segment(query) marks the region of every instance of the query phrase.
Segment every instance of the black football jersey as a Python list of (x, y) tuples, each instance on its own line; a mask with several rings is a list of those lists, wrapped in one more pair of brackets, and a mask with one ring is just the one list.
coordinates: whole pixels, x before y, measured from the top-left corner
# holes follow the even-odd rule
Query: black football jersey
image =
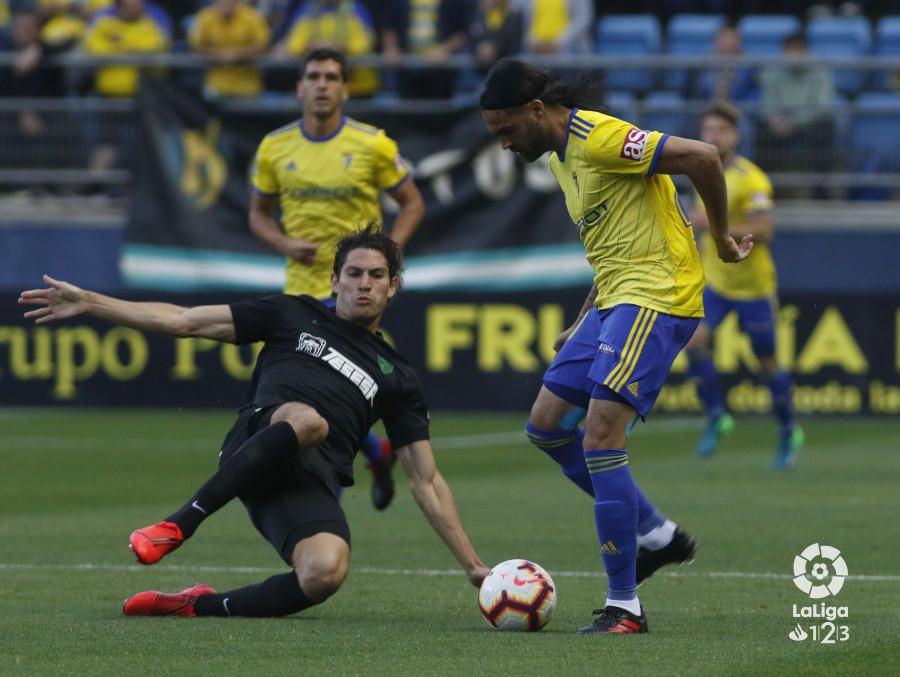
[(352, 466), (354, 456), (369, 430), (379, 419), (383, 420), (389, 440), (396, 447), (428, 438), (428, 414), (419, 379), (405, 359), (376, 333), (336, 316), (334, 311), (310, 296), (275, 295), (230, 305), (238, 344), (264, 341), (252, 378), (247, 406), (264, 407), (295, 401), (310, 404), (328, 422), (330, 430), (326, 441), (307, 455), (304, 465), (319, 474), (328, 473), (345, 486), (353, 483)]

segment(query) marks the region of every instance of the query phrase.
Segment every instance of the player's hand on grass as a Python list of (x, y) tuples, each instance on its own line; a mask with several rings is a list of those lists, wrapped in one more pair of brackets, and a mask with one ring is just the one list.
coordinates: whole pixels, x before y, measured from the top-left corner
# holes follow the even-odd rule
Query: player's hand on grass
[(56, 280), (45, 274), (42, 280), (50, 287), (43, 289), (36, 289), (21, 292), (18, 300), (19, 304), (43, 306), (24, 313), (24, 318), (33, 319), (38, 324), (69, 318), (85, 312), (87, 305), (84, 298), (84, 292), (79, 288), (66, 282)]
[(489, 573), (489, 568), (479, 562), (479, 565), (466, 572), (471, 583), (476, 587), (480, 587), (483, 581)]
[(286, 249), (286, 255), (303, 265), (313, 265), (316, 259), (317, 252), (320, 246), (319, 244), (311, 241), (298, 238), (291, 238), (288, 243)]
[(716, 244), (719, 258), (725, 262), (734, 263), (739, 262), (748, 257), (753, 247), (753, 238), (752, 234), (747, 234), (738, 243), (730, 236), (716, 240)]

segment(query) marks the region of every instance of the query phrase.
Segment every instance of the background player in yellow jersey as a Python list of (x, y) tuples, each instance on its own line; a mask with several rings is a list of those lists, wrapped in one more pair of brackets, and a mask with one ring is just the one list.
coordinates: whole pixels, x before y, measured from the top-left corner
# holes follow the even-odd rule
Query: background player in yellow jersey
[(746, 261), (737, 267), (726, 266), (717, 258), (704, 209), (700, 202), (690, 213), (696, 229), (701, 233), (701, 257), (707, 280), (704, 296), (705, 316), (687, 346), (691, 374), (697, 379), (699, 394), (704, 404), (709, 421), (695, 449), (698, 456), (707, 457), (717, 450), (721, 437), (731, 431), (734, 422), (726, 409), (710, 352), (712, 332), (732, 309), (737, 313), (741, 329), (748, 334), (759, 365), (760, 374), (767, 382), (772, 395), (773, 410), (780, 427), (779, 441), (773, 463), (776, 469), (792, 468), (803, 442), (803, 431), (795, 425), (792, 407), (792, 384), (790, 375), (777, 365), (775, 344), (776, 273), (769, 246), (774, 233), (772, 215), (772, 189), (769, 179), (758, 166), (737, 153), (740, 113), (733, 105), (723, 102), (714, 102), (701, 118), (700, 139), (717, 147), (724, 168), (727, 186), (729, 223), (735, 236), (752, 235), (756, 246)]
[[(371, 223), (382, 223), (379, 191), (387, 191), (400, 205), (390, 236), (402, 249), (424, 216), (424, 202), (395, 143), (381, 130), (343, 116), (342, 105), (350, 95), (346, 82), (347, 68), (343, 54), (332, 49), (315, 49), (306, 57), (296, 91), (303, 105), (303, 118), (268, 134), (258, 148), (249, 216), (250, 231), (287, 258), (285, 294), (306, 294), (331, 303), (331, 265), (339, 240)], [(371, 433), (362, 450), (373, 472), (372, 500), (377, 509), (387, 508), (394, 494), (390, 446)], [(281, 223), (275, 220), (275, 206), (280, 206)]]
[[(646, 633), (648, 624), (636, 593), (638, 583), (664, 564), (690, 560), (697, 542), (660, 514), (633, 481), (628, 465), (627, 430), (636, 415), (647, 416), (679, 351), (685, 346), (703, 314), (702, 297), (704, 278), (691, 227), (668, 174), (687, 174), (706, 204), (710, 233), (720, 259), (734, 263), (747, 257), (754, 243), (749, 235), (737, 243), (728, 232), (725, 182), (717, 150), (705, 143), (648, 131), (592, 110), (592, 82), (552, 82), (548, 74), (516, 60), (504, 59), (495, 64), (488, 76), (480, 99), (485, 123), (505, 147), (530, 163), (550, 151), (550, 166), (565, 195), (567, 208), (586, 250), (596, 279), (578, 321), (560, 339), (560, 350), (547, 371), (526, 427), (530, 440), (563, 467), (564, 474), (594, 498), (594, 513), (600, 548), (609, 583), (605, 605), (579, 633)], [(577, 424), (586, 415), (583, 431)]]

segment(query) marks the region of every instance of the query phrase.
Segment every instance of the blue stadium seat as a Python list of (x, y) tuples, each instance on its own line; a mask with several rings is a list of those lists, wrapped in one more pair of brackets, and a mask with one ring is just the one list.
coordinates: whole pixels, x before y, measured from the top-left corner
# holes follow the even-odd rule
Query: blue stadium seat
[[(878, 57), (900, 57), (900, 15), (882, 17), (878, 22), (875, 33), (876, 37), (874, 52)], [(880, 71), (875, 73), (873, 87), (877, 89), (889, 89), (891, 85), (891, 79), (895, 74), (889, 71)]]
[[(811, 20), (806, 28), (811, 53), (818, 56), (847, 57), (865, 56), (871, 51), (872, 41), (871, 28), (867, 19), (861, 16), (853, 17), (818, 17)], [(835, 73), (835, 86), (840, 93), (855, 94), (860, 90), (867, 75), (865, 71), (837, 69)]]
[[(648, 14), (641, 15), (608, 15), (598, 20), (595, 53), (612, 57), (650, 55), (659, 53), (661, 46), (661, 28), (656, 16)], [(654, 85), (654, 70), (645, 68), (614, 68), (605, 72), (605, 81), (608, 89), (642, 93), (649, 91)]]
[(853, 156), (850, 166), (859, 171), (897, 171), (900, 167), (900, 94), (883, 92), (861, 93), (853, 107), (850, 129), (850, 144)]
[(640, 119), (642, 129), (657, 131), (677, 136), (696, 137), (697, 122), (685, 110), (685, 100), (680, 94), (673, 92), (656, 92), (648, 95), (643, 102), (643, 113)]
[[(678, 14), (673, 16), (668, 25), (666, 51), (671, 54), (683, 56), (695, 56), (707, 54), (712, 51), (716, 34), (726, 21), (724, 15), (708, 14)], [(686, 95), (691, 73), (689, 69), (676, 68), (666, 71), (664, 78), (664, 88)]]
[(637, 124), (638, 118), (637, 107), (635, 97), (629, 92), (613, 92), (607, 92), (604, 97), (605, 103), (608, 108), (608, 114), (619, 119)]
[(801, 29), (801, 23), (797, 17), (790, 15), (748, 15), (741, 18), (738, 23), (738, 28), (741, 34), (744, 52), (750, 55), (761, 56), (769, 56), (781, 54), (783, 40), (791, 34)]

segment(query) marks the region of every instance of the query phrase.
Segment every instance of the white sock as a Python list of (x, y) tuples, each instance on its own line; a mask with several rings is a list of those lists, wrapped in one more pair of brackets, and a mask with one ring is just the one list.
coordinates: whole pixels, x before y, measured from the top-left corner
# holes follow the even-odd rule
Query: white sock
[(608, 598), (605, 603), (605, 606), (612, 606), (624, 609), (637, 616), (641, 616), (641, 606), (637, 597), (631, 600), (612, 600)]
[(677, 525), (667, 518), (663, 524), (653, 529), (645, 535), (638, 535), (637, 540), (637, 545), (651, 551), (659, 550), (667, 545), (672, 541)]

